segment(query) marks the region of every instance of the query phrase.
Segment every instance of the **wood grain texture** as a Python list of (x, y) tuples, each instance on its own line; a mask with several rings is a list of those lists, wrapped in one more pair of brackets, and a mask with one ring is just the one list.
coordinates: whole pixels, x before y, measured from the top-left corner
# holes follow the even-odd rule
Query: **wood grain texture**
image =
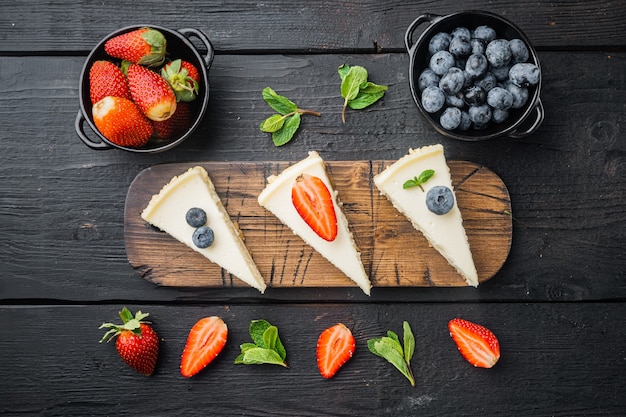
[[(439, 286), (466, 286), (465, 281), (410, 223), (405, 217), (398, 213), (373, 184), (372, 177), (382, 171), (393, 161), (334, 161), (327, 163), (327, 170), (341, 201), (363, 263), (374, 287)], [(262, 162), (198, 163), (206, 168), (227, 210), (244, 235), (246, 244), (269, 287), (349, 287), (355, 284), (257, 203), (257, 197), (265, 186), (267, 176), (281, 173), (290, 163)], [(245, 284), (167, 234), (150, 227), (140, 216), (153, 195), (174, 177), (183, 173), (193, 165), (187, 164), (155, 165), (139, 174), (130, 186), (125, 205), (125, 241), (129, 262), (148, 281), (164, 286), (239, 287)], [(508, 190), (500, 178), (487, 168), (470, 162), (450, 161), (450, 168), (458, 204), (464, 218), (464, 224), (481, 283), (493, 277), (505, 262), (511, 246), (512, 220)]]
[[(308, 4), (295, 4), (289, 0), (253, 3), (231, 2), (209, 0), (190, 6), (185, 0), (173, 0), (164, 8), (159, 0), (144, 0), (129, 2), (54, 1), (30, 0), (26, 20), (23, 2), (9, 2), (3, 5), (3, 12), (0, 16), (0, 52), (58, 53), (60, 44), (64, 53), (84, 53), (90, 50), (107, 34), (125, 26), (152, 23), (174, 29), (191, 27), (204, 31), (212, 41), (218, 53), (334, 52), (396, 52), (404, 50), (404, 33), (413, 20), (425, 13), (444, 15), (464, 10), (486, 10), (500, 14), (516, 23), (540, 49), (622, 48), (626, 43), (626, 10), (621, 0), (571, 1), (564, 0), (545, 2), (508, 0), (488, 3), (480, 0), (466, 0), (462, 4), (450, 1), (430, 2), (381, 2), (377, 0), (326, 0)], [(84, 22), (84, 16), (89, 16), (89, 23)]]
[[(626, 362), (624, 358), (625, 333), (616, 328), (626, 314), (625, 303), (458, 303), (276, 304), (256, 305), (240, 304), (158, 305), (127, 304), (131, 310), (147, 312), (161, 340), (160, 355), (155, 374), (148, 378), (135, 373), (117, 355), (113, 343), (98, 344), (104, 332), (97, 327), (104, 321), (115, 320), (121, 305), (65, 306), (0, 306), (0, 327), (11, 331), (11, 337), (0, 337), (0, 373), (3, 377), (0, 412), (4, 416), (168, 416), (304, 416), (468, 416), (623, 416), (626, 409)], [(193, 378), (185, 379), (179, 373), (180, 356), (190, 327), (201, 317), (220, 315), (229, 327), (229, 339), (223, 351), (207, 368)], [(460, 356), (447, 331), (447, 321), (457, 316), (485, 325), (498, 336), (503, 356), (493, 369), (475, 369)], [(250, 320), (262, 318), (277, 326), (287, 352), (288, 369), (272, 365), (233, 365), (241, 344), (249, 341), (248, 327)], [(356, 352), (331, 381), (322, 379), (315, 363), (315, 344), (321, 330), (340, 321), (351, 329), (356, 339)], [(409, 321), (416, 339), (416, 349), (411, 363), (416, 379), (415, 388), (388, 362), (369, 353), (365, 341), (391, 330), (402, 334), (402, 320)]]

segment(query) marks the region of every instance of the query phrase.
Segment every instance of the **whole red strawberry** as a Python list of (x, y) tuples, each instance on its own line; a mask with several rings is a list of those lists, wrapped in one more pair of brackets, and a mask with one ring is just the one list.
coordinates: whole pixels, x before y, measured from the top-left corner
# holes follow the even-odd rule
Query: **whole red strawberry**
[(100, 60), (93, 63), (89, 73), (90, 96), (92, 105), (96, 103), (106, 96), (122, 97), (130, 100), (131, 96), (127, 80), (125, 75), (117, 65), (109, 61), (104, 60)]
[(176, 111), (171, 117), (163, 121), (153, 121), (154, 134), (153, 137), (158, 140), (169, 140), (186, 131), (190, 127), (192, 119), (191, 118), (191, 107), (189, 103), (181, 101), (177, 103)]
[(160, 75), (140, 65), (134, 64), (129, 64), (127, 72), (127, 76), (132, 98), (133, 100), (141, 110), (150, 120), (161, 121), (165, 120), (172, 116), (176, 110), (177, 102), (174, 92), (166, 80)]
[(161, 74), (168, 82), (176, 94), (177, 100), (182, 101), (193, 101), (196, 97), (198, 93), (200, 76), (198, 69), (194, 65), (187, 61), (177, 59), (164, 66), (161, 70)]
[(119, 314), (123, 322), (122, 326), (111, 323), (104, 323), (99, 327), (109, 329), (100, 342), (107, 341), (107, 342), (116, 337), (116, 349), (120, 357), (130, 366), (138, 372), (147, 376), (151, 375), (154, 371), (157, 362), (159, 351), (159, 340), (157, 334), (154, 330), (148, 323), (143, 321), (149, 314), (138, 311), (134, 317), (125, 306)]
[(105, 44), (104, 49), (110, 56), (134, 63), (151, 67), (157, 67), (164, 63), (166, 51), (166, 40), (163, 34), (159, 31), (155, 29), (145, 27), (127, 33), (116, 36), (108, 40)]
[(129, 147), (140, 147), (146, 144), (152, 135), (153, 131), (152, 124), (132, 101), (124, 98), (118, 97), (107, 96), (95, 104), (92, 108), (92, 112), (94, 123), (101, 134), (110, 141), (120, 146)]

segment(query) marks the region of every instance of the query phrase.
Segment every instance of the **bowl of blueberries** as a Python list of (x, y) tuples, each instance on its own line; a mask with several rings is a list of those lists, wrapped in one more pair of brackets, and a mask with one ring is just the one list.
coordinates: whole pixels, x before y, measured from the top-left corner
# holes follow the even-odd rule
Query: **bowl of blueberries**
[[(466, 11), (443, 16), (424, 13), (412, 22), (405, 34), (405, 44), (410, 57), (409, 79), (412, 96), (419, 110), (438, 132), (447, 137), (468, 141), (478, 141), (501, 137), (522, 138), (535, 132), (544, 119), (544, 110), (540, 99), (541, 81), (541, 69), (537, 53), (526, 35), (511, 22), (495, 14), (482, 11)], [(424, 24), (429, 24), (414, 43), (413, 39), (416, 30)]]

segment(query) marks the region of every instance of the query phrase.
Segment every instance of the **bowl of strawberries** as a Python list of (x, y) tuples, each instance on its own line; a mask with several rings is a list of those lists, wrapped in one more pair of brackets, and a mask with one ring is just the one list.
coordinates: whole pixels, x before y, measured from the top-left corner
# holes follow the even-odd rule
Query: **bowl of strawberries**
[[(200, 124), (207, 110), (209, 95), (208, 72), (214, 58), (214, 50), (207, 36), (199, 30), (190, 28), (175, 30), (153, 25), (137, 25), (123, 28), (105, 36), (89, 54), (80, 75), (79, 88), (80, 108), (75, 123), (76, 133), (85, 145), (95, 150), (118, 149), (138, 153), (155, 153), (174, 148), (188, 138)], [(202, 44), (203, 55), (191, 40), (195, 40)]]

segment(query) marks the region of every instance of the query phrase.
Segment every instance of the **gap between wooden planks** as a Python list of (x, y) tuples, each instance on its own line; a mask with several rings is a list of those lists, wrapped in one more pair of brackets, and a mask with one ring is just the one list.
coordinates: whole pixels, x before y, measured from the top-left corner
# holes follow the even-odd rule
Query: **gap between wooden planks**
[[(183, 173), (192, 166), (201, 165), (207, 170), (226, 209), (245, 237), (245, 241), (260, 271), (269, 287), (351, 287), (356, 285), (257, 203), (257, 196), (265, 186), (267, 176), (281, 172), (290, 162), (200, 162), (155, 165), (139, 173), (132, 183), (127, 194), (124, 219), (126, 252), (130, 263), (143, 278), (158, 285), (190, 287), (246, 287), (243, 282), (168, 235), (147, 224), (139, 215), (149, 201), (172, 177)], [(327, 161), (327, 169), (336, 189), (357, 244), (361, 251), (362, 260), (374, 287), (466, 286), (465, 282), (403, 215), (397, 212), (373, 184), (373, 177), (394, 161)], [(509, 253), (512, 237), (512, 222), (510, 198), (506, 186), (494, 172), (485, 167), (466, 161), (448, 161), (457, 198), (481, 283), (493, 277), (504, 263)]]

